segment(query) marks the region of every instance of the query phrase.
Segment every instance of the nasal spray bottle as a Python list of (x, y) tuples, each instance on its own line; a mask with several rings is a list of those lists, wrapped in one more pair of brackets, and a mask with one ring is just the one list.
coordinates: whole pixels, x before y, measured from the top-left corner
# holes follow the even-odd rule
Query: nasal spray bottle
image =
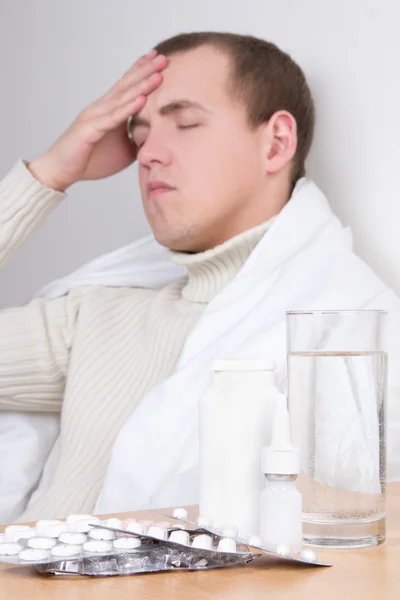
[(295, 482), (300, 471), (300, 460), (299, 449), (291, 445), (289, 414), (287, 407), (287, 398), (285, 394), (278, 394), (273, 426), (271, 444), (262, 450), (262, 468), (266, 478), (266, 489), (261, 493), (260, 510), (260, 534), (265, 548), (283, 554), (294, 554), (301, 551), (302, 544), (302, 500), (300, 492), (297, 490)]

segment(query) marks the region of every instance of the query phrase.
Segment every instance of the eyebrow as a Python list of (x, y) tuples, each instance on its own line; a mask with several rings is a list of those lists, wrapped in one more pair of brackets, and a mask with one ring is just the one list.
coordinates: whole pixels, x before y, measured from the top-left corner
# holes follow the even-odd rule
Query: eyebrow
[[(161, 107), (158, 112), (160, 115), (165, 116), (187, 109), (195, 109), (200, 110), (204, 112), (209, 113), (210, 111), (196, 101), (192, 101), (184, 99), (178, 99), (180, 100), (175, 100)], [(149, 120), (138, 116), (130, 116), (130, 126), (131, 132), (135, 127), (141, 126), (150, 127), (150, 123)]]

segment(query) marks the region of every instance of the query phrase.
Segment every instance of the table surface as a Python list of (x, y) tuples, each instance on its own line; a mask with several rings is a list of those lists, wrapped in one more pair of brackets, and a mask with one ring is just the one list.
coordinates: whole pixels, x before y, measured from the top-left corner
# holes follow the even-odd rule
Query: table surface
[[(320, 559), (334, 564), (332, 568), (327, 568), (286, 564), (274, 558), (261, 558), (246, 566), (205, 571), (164, 573), (114, 577), (97, 579), (79, 576), (50, 576), (40, 575), (31, 567), (0, 565), (0, 598), (6, 600), (45, 600), (49, 599), (66, 600), (108, 600), (113, 597), (119, 600), (129, 599), (152, 600), (167, 598), (171, 600), (254, 600), (270, 598), (274, 600), (288, 599), (359, 600), (383, 600), (400, 599), (397, 576), (400, 572), (400, 483), (393, 483), (388, 486), (388, 502), (387, 541), (378, 547), (359, 550), (341, 550), (319, 551)], [(156, 520), (156, 510), (124, 514), (120, 518), (132, 517)]]

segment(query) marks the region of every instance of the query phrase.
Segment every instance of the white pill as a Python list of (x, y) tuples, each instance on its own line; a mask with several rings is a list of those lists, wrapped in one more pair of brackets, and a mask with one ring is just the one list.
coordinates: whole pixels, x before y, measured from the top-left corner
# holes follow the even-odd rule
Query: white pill
[(38, 535), (35, 528), (30, 529), (32, 530), (26, 530), (18, 532), (15, 532), (12, 536), (12, 541), (14, 542), (23, 541), (36, 536)]
[(38, 520), (36, 524), (36, 529), (39, 535), (44, 535), (45, 529), (47, 526), (54, 525), (58, 525), (62, 524), (60, 520)]
[(188, 513), (186, 509), (182, 508), (177, 508), (173, 510), (173, 517), (179, 519), (183, 520), (187, 520), (188, 518)]
[(166, 540), (167, 538), (167, 530), (163, 527), (161, 527), (157, 525), (151, 525), (148, 530), (147, 535), (161, 540)]
[(29, 530), (32, 528), (29, 526), (10, 525), (5, 528), (4, 533), (6, 541), (12, 541), (12, 537), (14, 533)]
[(302, 549), (300, 553), (300, 559), (309, 562), (318, 562), (317, 553), (310, 549)]
[(18, 557), (21, 560), (31, 562), (50, 560), (50, 551), (43, 549), (39, 549), (27, 548), (20, 551)]
[(81, 545), (86, 542), (87, 538), (86, 534), (81, 533), (67, 532), (62, 532), (59, 536), (59, 542), (60, 542), (64, 544)]
[(214, 519), (212, 522), (212, 527), (217, 530), (222, 531), (223, 528), (225, 524), (221, 521), (217, 519)]
[(278, 554), (282, 556), (290, 556), (291, 554), (291, 550), (290, 546), (284, 544), (280, 544), (276, 546), (275, 551)]
[(54, 538), (40, 537), (33, 537), (27, 540), (27, 545), (29, 548), (38, 549), (50, 549), (56, 545), (56, 542)]
[(100, 519), (96, 517), (92, 517), (91, 519), (82, 519), (75, 522), (73, 526), (74, 531), (84, 533), (88, 533), (94, 524), (99, 524), (97, 525), (103, 524), (101, 520)]
[(189, 532), (181, 530), (176, 530), (178, 531), (173, 531), (170, 533), (169, 540), (173, 542), (188, 546), (190, 545), (190, 536)]
[(234, 526), (233, 526), (228, 525), (224, 526), (222, 534), (224, 538), (237, 538), (238, 534), (238, 527)]
[(104, 540), (91, 540), (84, 543), (83, 548), (85, 552), (92, 553), (106, 553), (111, 551), (113, 546), (112, 542)]
[(0, 545), (0, 556), (10, 556), (17, 555), (23, 548), (20, 544), (16, 543), (8, 542), (2, 542)]
[(142, 522), (137, 522), (133, 521), (133, 522), (128, 523), (126, 530), (139, 535), (145, 535), (148, 529), (146, 524)]
[(248, 536), (247, 541), (248, 545), (254, 547), (258, 548), (262, 548), (263, 546), (262, 538), (261, 537), (256, 535), (253, 535), (249, 537)]
[(231, 538), (223, 538), (219, 541), (218, 546), (218, 551), (223, 552), (232, 553), (236, 553), (237, 549), (236, 546), (236, 542)]
[(64, 522), (64, 523), (48, 525), (44, 529), (43, 535), (50, 537), (57, 538), (61, 533), (69, 531), (69, 527), (67, 523)]
[(212, 549), (212, 540), (211, 536), (205, 534), (202, 534), (195, 536), (192, 542), (192, 547), (201, 549), (210, 550)]
[(69, 526), (74, 526), (75, 523), (80, 520), (90, 520), (94, 518), (93, 515), (87, 514), (72, 514), (67, 517), (66, 521)]
[(112, 527), (116, 529), (122, 529), (122, 521), (119, 519), (114, 517), (110, 517), (106, 522), (106, 524), (108, 527)]
[(196, 524), (200, 527), (208, 528), (211, 524), (211, 520), (209, 518), (202, 516), (198, 516), (196, 520)]
[(70, 557), (80, 555), (82, 550), (82, 545), (66, 544), (58, 544), (52, 548), (50, 552), (51, 552), (52, 556), (57, 557)]
[(112, 540), (116, 537), (116, 533), (115, 532), (108, 529), (96, 528), (92, 528), (89, 532), (88, 536), (92, 539), (97, 540)]
[(130, 550), (138, 548), (141, 546), (141, 540), (137, 538), (129, 536), (130, 537), (120, 537), (114, 540), (113, 545), (115, 549), (122, 550)]

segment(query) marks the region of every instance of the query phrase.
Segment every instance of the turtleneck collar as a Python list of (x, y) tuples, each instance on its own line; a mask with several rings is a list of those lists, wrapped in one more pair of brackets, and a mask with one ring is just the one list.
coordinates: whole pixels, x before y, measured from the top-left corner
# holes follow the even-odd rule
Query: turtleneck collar
[(207, 303), (235, 277), (266, 232), (272, 224), (276, 216), (248, 230), (211, 249), (195, 254), (170, 250), (169, 254), (172, 261), (188, 270), (188, 274), (181, 292), (182, 298), (190, 302)]

